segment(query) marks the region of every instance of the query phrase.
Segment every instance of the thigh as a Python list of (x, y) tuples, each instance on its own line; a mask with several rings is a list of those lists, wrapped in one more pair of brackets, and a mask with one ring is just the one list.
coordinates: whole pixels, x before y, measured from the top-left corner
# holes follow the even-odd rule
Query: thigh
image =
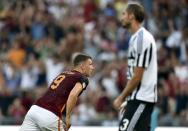
[(132, 102), (128, 102), (127, 106), (124, 108), (126, 108), (123, 116), (120, 122), (119, 127), (119, 131), (134, 131), (135, 129), (135, 127), (140, 118), (140, 117), (142, 114), (146, 106), (146, 105), (137, 101), (130, 101)]
[(36, 123), (32, 118), (29, 114), (28, 116), (28, 112), (27, 115), (26, 115), (24, 120), (19, 131), (40, 131), (40, 129)]
[(52, 120), (47, 119), (46, 121), (47, 125), (46, 123), (45, 125), (40, 127), (41, 129), (41, 131), (64, 131), (63, 124), (62, 120), (58, 118), (59, 119), (50, 119)]
[(146, 105), (146, 107), (144, 111), (141, 115), (139, 120), (138, 123), (137, 122), (135, 129), (136, 127), (136, 131), (150, 131), (151, 127), (150, 126), (151, 120), (151, 116), (153, 109), (154, 105)]

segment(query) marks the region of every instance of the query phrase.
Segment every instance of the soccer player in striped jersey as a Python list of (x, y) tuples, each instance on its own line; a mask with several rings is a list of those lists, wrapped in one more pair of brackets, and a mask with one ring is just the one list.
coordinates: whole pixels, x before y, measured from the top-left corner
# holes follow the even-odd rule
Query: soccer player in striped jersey
[(123, 27), (129, 30), (132, 35), (129, 42), (128, 57), (128, 63), (127, 76), (128, 82), (126, 86), (120, 95), (115, 99), (113, 104), (115, 108), (120, 110), (122, 104), (127, 100), (127, 104), (124, 108), (124, 112), (121, 120), (119, 126), (119, 131), (150, 131), (151, 114), (153, 110), (154, 105), (157, 101), (157, 51), (155, 41), (151, 33), (142, 26), (144, 20), (145, 14), (143, 6), (138, 3), (129, 3), (125, 9), (122, 13), (121, 22)]
[[(35, 103), (30, 109), (26, 115), (22, 125), (21, 126), (20, 131), (40, 131), (38, 130), (45, 131), (68, 131), (71, 125), (70, 119), (72, 111), (76, 103), (78, 97), (86, 88), (88, 84), (88, 78), (91, 74), (94, 68), (91, 57), (84, 54), (77, 54), (74, 59), (73, 61), (74, 67), (71, 71), (66, 71), (58, 75), (53, 81), (49, 87), (47, 91), (42, 97), (38, 99)], [(65, 116), (63, 116), (63, 119), (65, 119), (65, 123), (63, 122), (61, 118), (65, 112)]]

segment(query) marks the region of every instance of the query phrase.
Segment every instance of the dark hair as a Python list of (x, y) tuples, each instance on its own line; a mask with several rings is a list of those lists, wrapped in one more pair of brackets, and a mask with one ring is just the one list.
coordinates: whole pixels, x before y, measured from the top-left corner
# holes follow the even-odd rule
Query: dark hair
[(129, 3), (126, 9), (128, 13), (133, 13), (133, 14), (135, 17), (136, 21), (137, 21), (141, 23), (144, 21), (145, 15), (144, 7), (140, 4), (135, 2), (136, 3)]
[(80, 64), (82, 62), (86, 61), (88, 59), (92, 59), (92, 57), (88, 55), (80, 53), (79, 54), (75, 54), (77, 55), (73, 58), (73, 62), (74, 66), (76, 66)]

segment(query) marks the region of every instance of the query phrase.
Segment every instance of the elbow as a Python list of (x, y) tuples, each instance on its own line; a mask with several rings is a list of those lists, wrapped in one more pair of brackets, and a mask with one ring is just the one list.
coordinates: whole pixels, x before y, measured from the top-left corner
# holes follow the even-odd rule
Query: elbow
[(138, 77), (134, 77), (134, 79), (133, 79), (135, 83), (139, 83), (140, 82), (142, 78)]

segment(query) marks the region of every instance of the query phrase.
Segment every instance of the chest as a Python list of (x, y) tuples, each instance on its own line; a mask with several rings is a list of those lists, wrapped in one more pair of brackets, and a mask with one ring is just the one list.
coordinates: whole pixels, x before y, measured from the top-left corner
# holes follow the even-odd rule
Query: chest
[(136, 60), (137, 52), (136, 54), (136, 50), (137, 46), (136, 48), (136, 42), (135, 44), (136, 39), (132, 39), (134, 40), (130, 40), (129, 44), (128, 53), (128, 64), (129, 66), (134, 65), (134, 64)]

